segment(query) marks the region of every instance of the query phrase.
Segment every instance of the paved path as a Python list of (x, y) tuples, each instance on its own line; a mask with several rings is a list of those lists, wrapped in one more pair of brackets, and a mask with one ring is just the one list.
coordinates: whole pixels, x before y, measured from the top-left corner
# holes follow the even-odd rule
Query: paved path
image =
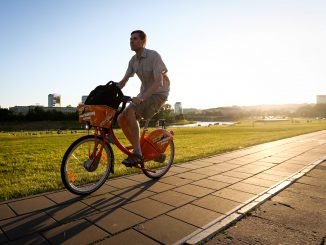
[(153, 181), (140, 174), (127, 176), (110, 180), (98, 191), (90, 196), (82, 198), (71, 194), (64, 190), (0, 203), (0, 243), (29, 244), (88, 244), (92, 243), (107, 244), (194, 244), (204, 241), (233, 222), (242, 218), (245, 214), (285, 188), (315, 167), (323, 162), (326, 156), (326, 130), (318, 132), (267, 143), (212, 157), (173, 166), (167, 175), (158, 181)]
[(274, 245), (278, 244), (287, 245), (299, 244), (320, 245), (326, 245), (326, 160), (298, 180), (266, 202), (256, 208), (239, 221), (233, 224), (209, 240), (205, 245), (245, 244), (256, 245)]

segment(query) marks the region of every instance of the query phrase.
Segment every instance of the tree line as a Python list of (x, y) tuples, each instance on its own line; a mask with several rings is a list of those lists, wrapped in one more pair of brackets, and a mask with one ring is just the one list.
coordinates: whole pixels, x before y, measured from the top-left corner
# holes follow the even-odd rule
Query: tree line
[[(159, 119), (164, 119), (169, 122), (186, 119), (191, 120), (203, 120), (208, 119), (217, 120), (221, 118), (228, 120), (237, 120), (252, 117), (277, 116), (293, 117), (320, 118), (326, 118), (326, 104), (304, 105), (300, 106), (294, 111), (283, 109), (272, 110), (246, 109), (238, 106), (203, 110), (195, 114), (175, 115), (171, 105), (169, 104), (165, 104), (158, 113), (154, 116), (153, 121), (157, 121)], [(41, 107), (35, 107), (34, 109), (30, 109), (26, 115), (20, 114), (16, 115), (8, 109), (0, 108), (0, 121), (73, 121), (78, 120), (78, 112), (72, 113), (64, 113), (56, 110), (46, 111)]]
[[(0, 121), (4, 121), (8, 122), (13, 121), (77, 121), (79, 116), (77, 111), (73, 113), (64, 113), (60, 111), (52, 110), (51, 111), (45, 110), (41, 107), (36, 107), (29, 110), (25, 116), (21, 113), (17, 115), (8, 109), (4, 108), (0, 108)], [(158, 114), (154, 116), (153, 120), (164, 119), (169, 120), (174, 120), (174, 114), (171, 105), (165, 104), (161, 109)]]
[(17, 115), (8, 109), (2, 108), (0, 108), (0, 121), (63, 121), (78, 120), (78, 115), (77, 111), (74, 113), (65, 113), (58, 111), (54, 110), (48, 111), (45, 110), (41, 107), (35, 107), (34, 109), (30, 109), (26, 115), (24, 115), (21, 113)]

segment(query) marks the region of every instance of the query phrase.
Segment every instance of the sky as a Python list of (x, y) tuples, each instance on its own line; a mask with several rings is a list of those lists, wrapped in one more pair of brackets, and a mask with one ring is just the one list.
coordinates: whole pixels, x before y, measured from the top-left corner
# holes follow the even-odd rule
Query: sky
[[(146, 48), (158, 51), (168, 69), (168, 75), (171, 81), (171, 88), (168, 103), (172, 105), (176, 102), (181, 102), (183, 108), (195, 108), (202, 109), (238, 105), (285, 104), (316, 103), (316, 95), (326, 94), (326, 1), (322, 0), (169, 0), (162, 1), (152, 0), (128, 1), (124, 0), (0, 0), (0, 107), (5, 108), (16, 106), (40, 105), (47, 106), (48, 94), (57, 93), (61, 95), (61, 106), (77, 106), (81, 101), (82, 95), (86, 95), (98, 85), (104, 84), (111, 80), (119, 82), (124, 75), (129, 61), (134, 54), (130, 49), (129, 40), (131, 31), (138, 29), (144, 30), (148, 37)], [(134, 96), (139, 92), (140, 81), (136, 76), (130, 79), (123, 91), (125, 95)]]

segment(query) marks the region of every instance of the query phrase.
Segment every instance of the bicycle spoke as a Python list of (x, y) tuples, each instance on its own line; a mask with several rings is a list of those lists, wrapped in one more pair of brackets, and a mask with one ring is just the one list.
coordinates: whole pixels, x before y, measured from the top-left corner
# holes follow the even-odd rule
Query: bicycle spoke
[(73, 158), (79, 162), (77, 163), (81, 163), (81, 162), (74, 154), (72, 154)]

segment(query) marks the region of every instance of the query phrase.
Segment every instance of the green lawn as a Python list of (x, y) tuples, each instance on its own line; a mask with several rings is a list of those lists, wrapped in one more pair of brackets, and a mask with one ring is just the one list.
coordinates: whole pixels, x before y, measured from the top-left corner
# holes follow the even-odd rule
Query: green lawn
[[(45, 132), (33, 132), (28, 134), (23, 132), (7, 133), (0, 133), (0, 200), (6, 200), (44, 192), (59, 189), (63, 187), (60, 176), (60, 170), (61, 160), (63, 155), (70, 144), (86, 132), (80, 132), (72, 134), (69, 130), (62, 134), (45, 134)], [(187, 161), (242, 148), (257, 144), (302, 134), (320, 130), (326, 129), (326, 120), (314, 120), (309, 122), (302, 120), (295, 123), (287, 122), (260, 123), (244, 122), (239, 123), (233, 126), (220, 126), (188, 128), (169, 128), (175, 132), (175, 146), (176, 150), (175, 163), (181, 163)], [(113, 147), (116, 159), (115, 176), (118, 176), (132, 172), (124, 167), (120, 163), (124, 156)], [(121, 131), (117, 129), (117, 134), (121, 137)]]

